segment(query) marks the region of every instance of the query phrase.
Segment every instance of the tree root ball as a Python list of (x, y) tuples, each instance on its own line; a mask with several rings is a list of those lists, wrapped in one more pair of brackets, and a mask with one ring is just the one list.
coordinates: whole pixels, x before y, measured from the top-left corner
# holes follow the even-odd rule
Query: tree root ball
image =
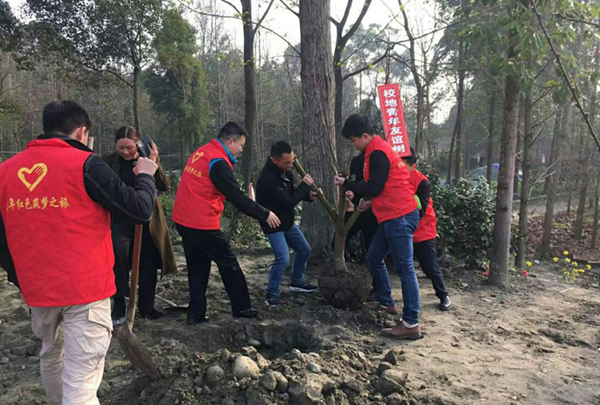
[(336, 269), (333, 265), (322, 268), (318, 279), (319, 291), (327, 302), (334, 307), (342, 309), (357, 309), (361, 307), (368, 297), (372, 287), (372, 278), (367, 267), (359, 264), (347, 263), (346, 265), (347, 269)]

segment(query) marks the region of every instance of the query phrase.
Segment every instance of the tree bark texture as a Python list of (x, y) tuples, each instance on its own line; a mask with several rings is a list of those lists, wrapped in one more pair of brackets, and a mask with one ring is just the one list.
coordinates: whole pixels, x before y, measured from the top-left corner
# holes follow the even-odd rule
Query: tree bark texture
[[(334, 204), (337, 199), (333, 178), (335, 174), (332, 164), (336, 161), (336, 141), (333, 131), (334, 126), (333, 99), (332, 65), (330, 31), (330, 0), (301, 0), (299, 10), (300, 25), (302, 41), (301, 54), (301, 67), (303, 122), (303, 147), (306, 152), (302, 158), (302, 163), (329, 200)], [(311, 243), (314, 257), (322, 257), (330, 252), (334, 233), (332, 223), (326, 211), (318, 204), (305, 204), (302, 213), (302, 228)]]

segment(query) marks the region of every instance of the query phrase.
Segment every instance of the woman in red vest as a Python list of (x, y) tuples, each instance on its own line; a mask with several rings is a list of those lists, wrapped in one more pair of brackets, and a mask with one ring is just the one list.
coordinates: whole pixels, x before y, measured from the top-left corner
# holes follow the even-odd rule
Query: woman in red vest
[(382, 329), (384, 335), (400, 339), (421, 339), (419, 320), (420, 304), (419, 287), (414, 268), (412, 238), (419, 221), (417, 206), (406, 166), (387, 142), (374, 135), (373, 126), (368, 117), (355, 114), (348, 117), (342, 129), (342, 134), (357, 150), (365, 152), (364, 165), (364, 180), (359, 182), (336, 176), (334, 180), (336, 185), (342, 185), (348, 190), (371, 198), (371, 202), (361, 198), (358, 209), (362, 212), (371, 207), (379, 225), (368, 251), (366, 261), (372, 275), (377, 279), (375, 283), (377, 287), (381, 309), (389, 313), (399, 312), (391, 295), (391, 287), (384, 259), (391, 252), (396, 272), (401, 278), (404, 305), (403, 312), (403, 322), (392, 328)]
[(410, 174), (410, 180), (414, 189), (414, 193), (418, 196), (422, 207), (419, 212), (420, 218), (419, 224), (413, 236), (413, 243), (414, 255), (419, 262), (421, 268), (431, 281), (437, 297), (441, 300), (438, 308), (444, 311), (451, 309), (452, 304), (438, 263), (435, 238), (437, 237), (436, 222), (436, 218), (431, 197), (431, 186), (428, 178), (417, 169), (417, 162), (418, 158), (415, 150), (411, 147), (411, 155), (402, 158)]
[(10, 281), (19, 287), (26, 303), (31, 307), (32, 326), (35, 334), (43, 342), (40, 355), (42, 382), (50, 403), (73, 404), (99, 404), (96, 394), (102, 379), (105, 357), (111, 338), (110, 298), (115, 292), (113, 267), (114, 259), (111, 238), (111, 213), (127, 217), (136, 223), (148, 222), (152, 213), (156, 188), (153, 176), (158, 165), (148, 159), (140, 159), (134, 170), (136, 177), (133, 187), (126, 186), (107, 165), (87, 147), (91, 122), (87, 113), (81, 106), (71, 101), (49, 103), (43, 111), (44, 134), (29, 143), (26, 150), (0, 164), (0, 264), (8, 273)]
[[(154, 308), (158, 268), (162, 269), (161, 276), (176, 272), (176, 266), (169, 231), (160, 201), (156, 196), (153, 215), (149, 223), (143, 225), (143, 231), (140, 264), (139, 289), (138, 309), (142, 318), (158, 319), (164, 316), (164, 312)], [(129, 293), (129, 272), (131, 268), (134, 230), (134, 224), (126, 218), (118, 217), (113, 218), (112, 231), (113, 246), (115, 255), (115, 264), (114, 268), (117, 291), (114, 297), (114, 304), (112, 314), (113, 323), (116, 325), (124, 323), (126, 313), (125, 298)], [(139, 137), (135, 128), (128, 126), (117, 130), (115, 135), (116, 147), (116, 152), (103, 156), (103, 160), (110, 166), (125, 184), (133, 186), (135, 179), (133, 170), (140, 156), (138, 148)], [(166, 192), (169, 188), (169, 181), (159, 162), (159, 155), (157, 146), (153, 143), (148, 157), (159, 165), (155, 175), (156, 187), (159, 192)]]

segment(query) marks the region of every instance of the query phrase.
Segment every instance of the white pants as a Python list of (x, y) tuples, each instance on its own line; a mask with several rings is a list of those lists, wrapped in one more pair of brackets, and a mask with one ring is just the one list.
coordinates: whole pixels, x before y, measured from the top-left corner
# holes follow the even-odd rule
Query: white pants
[(110, 313), (110, 297), (90, 304), (62, 307), (31, 307), (33, 333), (42, 340), (41, 361), (41, 376), (48, 400), (53, 404), (72, 405), (94, 405), (99, 404), (96, 394), (102, 379), (105, 357), (109, 347), (112, 334), (112, 323)]

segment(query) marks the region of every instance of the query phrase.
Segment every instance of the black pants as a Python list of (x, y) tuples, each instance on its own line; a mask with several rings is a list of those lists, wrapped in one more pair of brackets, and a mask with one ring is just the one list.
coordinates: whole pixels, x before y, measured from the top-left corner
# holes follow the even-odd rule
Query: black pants
[(448, 295), (443, 276), (440, 270), (438, 262), (435, 239), (431, 239), (413, 244), (413, 252), (414, 256), (418, 261), (422, 270), (423, 270), (425, 274), (431, 281), (437, 297), (444, 300)]
[[(152, 311), (154, 308), (158, 268), (160, 267), (161, 259), (160, 254), (154, 244), (147, 224), (143, 227), (139, 275), (138, 308), (141, 314), (146, 314)], [(116, 223), (112, 230), (112, 236), (115, 259), (114, 271), (115, 275), (115, 282), (117, 290), (115, 298), (121, 298), (129, 296), (129, 276), (132, 265), (133, 247), (133, 226), (128, 224)]]
[[(369, 209), (369, 211), (362, 213), (350, 229), (346, 237), (346, 248), (348, 251), (348, 243), (355, 237), (358, 232), (362, 232), (364, 240), (364, 252), (362, 252), (361, 262), (364, 263), (366, 254), (370, 246), (377, 229), (378, 225), (377, 221), (373, 213)], [(351, 214), (346, 214), (345, 223), (349, 220)]]
[(205, 316), (207, 306), (206, 293), (211, 267), (211, 262), (216, 262), (220, 275), (230, 300), (233, 314), (238, 313), (251, 307), (250, 297), (245, 277), (235, 255), (230, 246), (229, 239), (221, 230), (200, 230), (188, 228), (177, 224), (177, 228), (181, 236), (187, 264), (190, 298), (188, 313), (188, 318), (199, 320)]

